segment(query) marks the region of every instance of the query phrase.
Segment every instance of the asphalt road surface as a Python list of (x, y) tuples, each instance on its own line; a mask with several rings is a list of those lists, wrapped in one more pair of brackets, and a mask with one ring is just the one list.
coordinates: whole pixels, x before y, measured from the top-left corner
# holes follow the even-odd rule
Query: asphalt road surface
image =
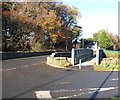
[(110, 98), (114, 96), (118, 96), (118, 72), (95, 72), (91, 70), (88, 69), (84, 70), (60, 69), (51, 67), (47, 65), (46, 64), (46, 60), (47, 56), (40, 56), (36, 57), (31, 57), (15, 59), (7, 60), (3, 60), (2, 65), (2, 98), (34, 98), (42, 100), (42, 98), (60, 99), (69, 98), (87, 98), (90, 100), (94, 100), (94, 98)]

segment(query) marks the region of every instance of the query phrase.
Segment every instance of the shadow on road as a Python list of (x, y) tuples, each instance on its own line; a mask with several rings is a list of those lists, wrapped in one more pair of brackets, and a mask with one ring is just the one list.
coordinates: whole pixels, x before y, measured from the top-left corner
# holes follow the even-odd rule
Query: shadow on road
[(114, 72), (114, 68), (117, 66), (115, 64), (115, 66), (110, 73), (107, 77), (103, 82), (96, 92), (91, 96), (89, 100), (95, 100), (96, 97), (102, 87), (106, 82), (112, 74)]

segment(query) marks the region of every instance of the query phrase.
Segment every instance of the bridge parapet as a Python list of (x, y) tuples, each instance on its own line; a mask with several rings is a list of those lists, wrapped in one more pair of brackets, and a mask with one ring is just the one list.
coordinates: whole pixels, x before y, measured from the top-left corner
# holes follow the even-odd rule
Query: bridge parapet
[(79, 49), (72, 49), (71, 58), (71, 63), (73, 66), (77, 64), (79, 64), (79, 60), (81, 59), (81, 61), (82, 61), (88, 58), (93, 56), (93, 50), (91, 49), (81, 48)]

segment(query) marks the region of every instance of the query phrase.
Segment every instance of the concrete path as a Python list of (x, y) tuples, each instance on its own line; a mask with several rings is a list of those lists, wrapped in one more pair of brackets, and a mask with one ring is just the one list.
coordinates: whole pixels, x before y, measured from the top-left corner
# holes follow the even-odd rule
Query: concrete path
[(94, 64), (95, 66), (96, 61), (96, 57), (95, 56), (90, 58), (89, 58), (85, 60), (81, 63), (81, 69), (79, 68), (79, 64), (78, 64), (74, 66), (69, 67), (68, 70), (79, 70), (80, 69), (82, 71), (94, 71), (93, 66)]
[(82, 61), (82, 66), (86, 66), (93, 65), (96, 63), (96, 57), (92, 57), (87, 59), (83, 62)]

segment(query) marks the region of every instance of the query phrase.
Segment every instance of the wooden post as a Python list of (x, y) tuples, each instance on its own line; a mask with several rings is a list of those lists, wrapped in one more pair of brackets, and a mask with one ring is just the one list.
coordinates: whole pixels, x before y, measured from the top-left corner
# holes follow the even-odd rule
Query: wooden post
[(62, 57), (60, 57), (60, 65), (62, 65)]
[(106, 59), (104, 57), (104, 67), (106, 67)]

